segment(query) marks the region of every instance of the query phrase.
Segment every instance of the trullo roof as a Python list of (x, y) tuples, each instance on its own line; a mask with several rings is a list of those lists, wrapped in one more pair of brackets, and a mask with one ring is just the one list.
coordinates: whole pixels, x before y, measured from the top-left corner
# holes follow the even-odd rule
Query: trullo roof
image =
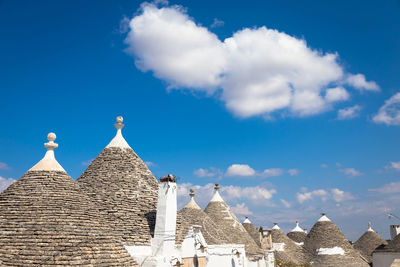
[(48, 150), (44, 158), (17, 181), (6, 189), (0, 196), (0, 266), (7, 266), (133, 266), (138, 266), (115, 236), (103, 227), (102, 219), (99, 215), (99, 211), (89, 198), (66, 172), (56, 160), (54, 156), (54, 148), (58, 147), (54, 142), (56, 135), (51, 132), (48, 136), (49, 142), (44, 145)]
[(246, 217), (242, 224), (243, 226), (246, 230), (250, 236), (251, 236), (258, 246), (261, 246), (260, 233), (260, 232), (251, 222), (248, 218), (249, 217)]
[(368, 261), (370, 264), (372, 261), (372, 252), (377, 248), (383, 245), (387, 245), (388, 243), (372, 229), (371, 225), (369, 222), (369, 226), (366, 232), (353, 244), (354, 248), (358, 250)]
[(252, 260), (259, 259), (263, 257), (263, 252), (261, 249), (250, 236), (230, 208), (225, 202), (222, 198), (218, 192), (219, 188), (217, 183), (215, 189), (216, 190), (214, 195), (204, 211), (207, 213), (218, 227), (220, 229), (226, 234), (226, 238), (230, 243), (237, 244), (244, 244), (247, 258)]
[(299, 222), (297, 220), (296, 222), (296, 226), (286, 235), (297, 244), (299, 245), (304, 244), (304, 241), (307, 235), (305, 231), (299, 226)]
[(359, 267), (368, 267), (369, 265), (359, 252), (355, 250), (338, 227), (323, 213), (322, 216), (314, 225), (306, 237), (303, 247), (313, 255), (311, 260), (314, 266), (334, 267), (338, 266)]

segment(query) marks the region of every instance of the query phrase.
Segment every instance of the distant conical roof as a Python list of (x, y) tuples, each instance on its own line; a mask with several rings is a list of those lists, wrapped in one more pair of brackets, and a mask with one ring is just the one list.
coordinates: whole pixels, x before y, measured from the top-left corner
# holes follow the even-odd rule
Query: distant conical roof
[(93, 200), (107, 219), (107, 224), (110, 229), (123, 233), (122, 239), (125, 244), (130, 245), (150, 245), (151, 236), (154, 230), (157, 201), (158, 187), (158, 182), (146, 165), (131, 148), (122, 135), (121, 130), (124, 126), (122, 117), (117, 117), (117, 122), (114, 126), (118, 129), (116, 135), (112, 140), (91, 163), (81, 176), (77, 180), (78, 184)]
[(250, 236), (251, 236), (258, 246), (261, 246), (260, 233), (260, 232), (251, 222), (248, 218), (249, 217), (246, 217), (242, 224), (243, 226), (246, 230)]
[(310, 255), (304, 250), (302, 246), (297, 245), (289, 238), (286, 235), (279, 227), (276, 222), (274, 226), (271, 230), (271, 237), (273, 245), (273, 249), (276, 257), (279, 261), (288, 263), (292, 262), (296, 264), (304, 264), (309, 262)]
[(382, 246), (376, 249), (375, 251), (384, 252), (395, 252), (400, 253), (400, 234), (398, 234), (395, 238), (390, 241), (389, 242), (386, 246)]
[(218, 191), (220, 186), (217, 183), (215, 188), (216, 192), (207, 206), (204, 211), (207, 213), (218, 227), (220, 229), (227, 235), (226, 237), (230, 243), (237, 244), (244, 244), (247, 258), (252, 259), (259, 259), (263, 257), (263, 252), (261, 249), (250, 236), (230, 208), (225, 202), (220, 195)]
[(296, 226), (286, 235), (297, 244), (299, 245), (304, 244), (304, 241), (307, 235), (305, 231), (299, 226), (299, 222), (297, 220), (296, 222)]
[(355, 250), (338, 227), (323, 213), (322, 216), (314, 225), (307, 236), (304, 243), (304, 247), (309, 253), (313, 255), (311, 260), (314, 266), (334, 267), (338, 266), (359, 267), (367, 267), (369, 266), (365, 259), (363, 259), (359, 252)]
[(18, 180), (0, 194), (0, 266), (70, 266), (74, 265), (97, 266), (103, 265), (112, 266), (138, 266), (112, 232), (103, 227), (102, 219), (99, 215), (99, 211), (89, 198), (66, 172), (54, 158), (54, 149), (58, 146), (54, 142), (56, 135), (51, 132), (48, 137), (49, 142), (44, 145), (47, 149), (45, 157)]
[(368, 261), (370, 264), (372, 261), (372, 254), (375, 249), (383, 245), (387, 245), (388, 243), (373, 230), (370, 223), (367, 231), (353, 244), (354, 248), (358, 250)]
[(189, 226), (196, 225), (202, 226), (200, 230), (204, 237), (208, 245), (221, 244), (225, 244), (229, 243), (226, 238), (226, 234), (221, 230), (219, 228), (214, 222), (197, 204), (194, 199), (194, 191), (192, 188), (190, 191), (190, 200), (185, 207), (181, 209), (177, 214), (181, 216), (191, 225)]

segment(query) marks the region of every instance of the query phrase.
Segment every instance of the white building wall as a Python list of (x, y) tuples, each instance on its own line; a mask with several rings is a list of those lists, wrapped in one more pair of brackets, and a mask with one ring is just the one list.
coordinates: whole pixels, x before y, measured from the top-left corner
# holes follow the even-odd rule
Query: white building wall
[(395, 259), (400, 259), (400, 253), (382, 252), (378, 252), (380, 253), (373, 253), (373, 267), (390, 267)]

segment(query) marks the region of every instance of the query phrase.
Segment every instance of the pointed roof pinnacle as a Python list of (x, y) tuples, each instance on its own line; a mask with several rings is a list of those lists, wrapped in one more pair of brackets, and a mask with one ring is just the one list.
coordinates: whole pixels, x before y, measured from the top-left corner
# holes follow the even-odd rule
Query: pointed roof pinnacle
[(368, 222), (368, 227), (367, 231), (370, 232), (376, 232), (372, 229), (372, 225), (371, 222)]
[(299, 221), (296, 221), (296, 225), (295, 228), (292, 229), (291, 232), (304, 232), (306, 231), (299, 226)]
[(325, 213), (321, 213), (321, 216), (319, 220), (318, 221), (318, 222), (331, 221), (326, 215)]
[(186, 205), (184, 208), (200, 209), (201, 211), (201, 209), (195, 201), (194, 198), (194, 190), (192, 187), (190, 190), (189, 196), (190, 194), (190, 200)]
[(116, 124), (114, 124), (114, 125), (117, 130), (116, 136), (112, 139), (112, 141), (108, 144), (106, 148), (116, 147), (123, 148), (131, 148), (122, 135), (122, 131), (121, 130), (124, 126), (123, 122), (123, 118), (122, 116), (118, 116), (117, 118), (116, 116)]
[(274, 222), (274, 225), (272, 229), (277, 230), (279, 230), (281, 228), (279, 227), (277, 222)]
[(251, 221), (247, 218), (249, 217), (245, 217), (245, 221), (244, 219), (243, 224), (246, 223), (251, 224)]
[(42, 171), (40, 170), (49, 171), (59, 171), (66, 172), (63, 168), (57, 161), (55, 158), (54, 153), (54, 149), (58, 147), (58, 144), (54, 142), (56, 138), (56, 134), (51, 132), (47, 136), (47, 138), (49, 142), (45, 143), (44, 146), (47, 150), (45, 155), (37, 164), (32, 167), (29, 171)]
[(212, 202), (224, 202), (224, 201), (220, 195), (219, 192), (219, 185), (220, 184), (216, 183), (214, 189), (215, 189), (215, 193), (211, 200), (209, 201)]

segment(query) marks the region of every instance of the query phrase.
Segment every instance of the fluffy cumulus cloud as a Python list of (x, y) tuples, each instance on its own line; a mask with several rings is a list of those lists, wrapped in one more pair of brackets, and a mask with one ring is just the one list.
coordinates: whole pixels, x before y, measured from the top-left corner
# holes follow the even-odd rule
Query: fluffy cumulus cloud
[(331, 194), (333, 199), (337, 202), (341, 202), (349, 200), (352, 200), (356, 198), (349, 192), (346, 192), (336, 188), (332, 188), (334, 189), (331, 189)]
[(265, 169), (263, 172), (263, 176), (268, 177), (280, 176), (280, 174), (281, 176), (284, 172), (285, 171), (279, 168), (272, 168), (270, 169)]
[(330, 110), (334, 102), (348, 100), (350, 95), (343, 86), (347, 84), (358, 89), (378, 90), (375, 82), (367, 82), (362, 74), (352, 75), (346, 73), (337, 61), (338, 55), (334, 53), (323, 53), (309, 47), (304, 39), (300, 39), (267, 27), (245, 28), (236, 32), (230, 37), (222, 41), (205, 27), (199, 25), (185, 13), (182, 7), (159, 7), (148, 3), (142, 5), (141, 11), (129, 21), (129, 31), (126, 38), (127, 52), (134, 56), (136, 65), (141, 71), (152, 71), (155, 76), (167, 82), (170, 88), (185, 89), (202, 92), (209, 96), (215, 95), (225, 103), (226, 108), (238, 117), (262, 116), (269, 119), (275, 111), (296, 116), (308, 116)]
[(358, 105), (354, 105), (354, 106), (349, 107), (338, 110), (337, 120), (343, 120), (352, 119), (358, 117), (362, 108)]
[(388, 169), (393, 169), (397, 171), (400, 171), (400, 161), (398, 162), (390, 162), (390, 164), (384, 168)]
[(340, 169), (339, 171), (344, 173), (346, 175), (350, 177), (354, 177), (363, 175), (363, 173), (359, 171), (354, 168), (346, 168), (344, 169)]
[(297, 201), (301, 204), (307, 201), (315, 199), (319, 199), (323, 201), (328, 201), (326, 200), (331, 199), (337, 203), (341, 202), (355, 199), (355, 198), (350, 192), (346, 192), (337, 188), (333, 188), (329, 190), (321, 189), (320, 189), (308, 192), (306, 190), (303, 192), (298, 192), (296, 195)]
[(0, 176), (0, 194), (3, 191), (9, 186), (16, 181), (15, 179), (11, 178), (4, 178)]
[(314, 199), (315, 197), (319, 198), (323, 201), (326, 201), (328, 193), (326, 190), (320, 189), (319, 190), (315, 190), (310, 192), (298, 192), (296, 195), (297, 201), (300, 203), (302, 203), (308, 200)]
[(377, 114), (373, 117), (373, 121), (376, 123), (382, 123), (388, 125), (400, 125), (400, 92), (399, 92), (386, 101), (384, 105), (380, 108)]
[(214, 167), (210, 167), (209, 169), (201, 168), (194, 170), (193, 174), (198, 177), (202, 178), (205, 177), (217, 177), (217, 178), (222, 176), (222, 172), (221, 170)]
[(231, 207), (232, 211), (236, 214), (239, 215), (251, 215), (253, 214), (246, 205), (245, 203), (241, 203), (240, 205), (239, 203), (235, 206)]
[(234, 164), (230, 166), (229, 166), (226, 172), (225, 176), (229, 177), (230, 176), (253, 176), (256, 174), (255, 170), (248, 165), (246, 164)]

